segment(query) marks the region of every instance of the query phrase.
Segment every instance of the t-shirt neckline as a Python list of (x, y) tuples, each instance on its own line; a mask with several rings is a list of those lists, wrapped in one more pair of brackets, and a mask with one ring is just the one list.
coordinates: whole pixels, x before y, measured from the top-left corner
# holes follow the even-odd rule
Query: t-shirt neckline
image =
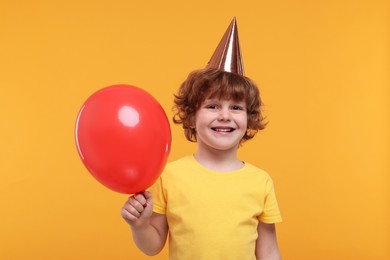
[(195, 166), (199, 171), (214, 175), (222, 176), (227, 176), (239, 174), (247, 170), (248, 165), (246, 162), (242, 161), (244, 163), (243, 167), (242, 167), (239, 169), (227, 172), (221, 172), (212, 170), (207, 168), (198, 162), (195, 158), (193, 154), (191, 155), (189, 155), (188, 158)]

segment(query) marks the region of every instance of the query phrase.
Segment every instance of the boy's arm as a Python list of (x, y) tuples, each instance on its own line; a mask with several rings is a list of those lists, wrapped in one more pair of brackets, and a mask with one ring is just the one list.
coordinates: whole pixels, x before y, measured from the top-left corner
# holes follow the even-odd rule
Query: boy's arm
[(168, 227), (167, 223), (166, 216), (161, 214), (153, 213), (150, 219), (150, 222), (144, 226), (135, 227), (131, 226), (132, 233), (133, 239), (136, 244), (141, 251), (150, 256), (158, 254), (163, 248), (167, 239)]
[(258, 238), (256, 242), (256, 258), (259, 260), (281, 260), (281, 256), (279, 250), (277, 241), (276, 234), (275, 224), (268, 224), (261, 222), (259, 222), (258, 227)]
[(121, 215), (130, 226), (131, 228), (134, 241), (141, 251), (148, 255), (157, 255), (163, 248), (167, 239), (168, 227), (166, 216), (161, 214), (153, 213), (153, 202), (151, 192), (145, 192), (142, 194), (137, 194), (129, 198), (122, 208)]

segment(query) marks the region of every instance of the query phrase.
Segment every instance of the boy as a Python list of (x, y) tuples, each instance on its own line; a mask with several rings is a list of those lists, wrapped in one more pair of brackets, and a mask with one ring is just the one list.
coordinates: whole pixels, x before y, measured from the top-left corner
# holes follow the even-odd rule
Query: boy
[[(274, 223), (280, 222), (281, 218), (274, 192), (272, 180), (266, 172), (248, 163), (238, 160), (237, 149), (242, 142), (251, 139), (257, 132), (265, 127), (260, 110), (261, 102), (257, 86), (248, 78), (244, 76), (235, 20), (234, 18), (220, 44), (206, 68), (192, 72), (181, 86), (174, 99), (176, 111), (174, 122), (182, 125), (187, 139), (197, 143), (197, 148), (194, 154), (169, 163), (160, 177), (150, 190), (130, 197), (123, 207), (121, 213), (126, 222), (130, 225), (135, 243), (145, 254), (156, 255), (164, 246), (169, 232), (170, 260), (194, 259), (207, 260), (280, 259)], [(237, 54), (228, 57), (232, 50)], [(226, 51), (223, 46), (228, 46)]]

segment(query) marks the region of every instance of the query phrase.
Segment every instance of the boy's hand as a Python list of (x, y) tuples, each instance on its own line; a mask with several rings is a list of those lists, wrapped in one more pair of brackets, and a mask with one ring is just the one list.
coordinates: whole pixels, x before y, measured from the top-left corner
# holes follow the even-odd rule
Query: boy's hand
[(152, 216), (153, 204), (152, 194), (146, 190), (145, 192), (136, 194), (129, 197), (127, 201), (123, 206), (121, 210), (121, 214), (124, 219), (132, 228), (136, 228), (146, 226), (149, 224), (150, 217)]

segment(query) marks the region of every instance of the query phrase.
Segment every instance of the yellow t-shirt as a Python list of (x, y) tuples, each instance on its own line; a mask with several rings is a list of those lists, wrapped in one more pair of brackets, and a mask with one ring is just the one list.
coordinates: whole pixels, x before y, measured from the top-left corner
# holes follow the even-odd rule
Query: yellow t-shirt
[(163, 173), (151, 188), (154, 200), (154, 212), (161, 214), (166, 214), (169, 227), (169, 247), (171, 260), (187, 260), (191, 259), (198, 260), (246, 260), (255, 259), (255, 246), (257, 238), (257, 228), (259, 221), (266, 223), (274, 223), (282, 221), (274, 192), (273, 182), (266, 172), (248, 163), (241, 169), (231, 172), (217, 172), (206, 169), (195, 160), (193, 156), (188, 156), (173, 162), (168, 163)]

